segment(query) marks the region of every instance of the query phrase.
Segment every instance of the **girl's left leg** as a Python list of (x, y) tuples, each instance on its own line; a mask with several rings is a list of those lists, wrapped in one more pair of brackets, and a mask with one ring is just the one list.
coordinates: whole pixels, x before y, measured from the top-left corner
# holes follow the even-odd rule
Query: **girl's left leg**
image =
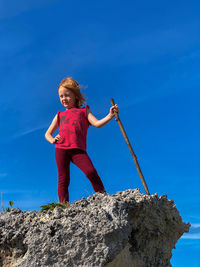
[(90, 181), (92, 185), (95, 192), (101, 192), (101, 193), (105, 192), (105, 189), (101, 180), (88, 155), (85, 151), (78, 149), (74, 149), (72, 155), (72, 160), (71, 158), (72, 163), (73, 163), (83, 171), (83, 172)]

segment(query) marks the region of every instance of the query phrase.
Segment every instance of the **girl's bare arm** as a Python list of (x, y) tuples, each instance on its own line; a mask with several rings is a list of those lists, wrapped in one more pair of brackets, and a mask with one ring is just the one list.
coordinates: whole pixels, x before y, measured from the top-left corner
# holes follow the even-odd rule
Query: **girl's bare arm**
[(57, 114), (56, 115), (53, 120), (51, 124), (45, 134), (45, 136), (46, 140), (52, 144), (55, 144), (57, 140), (61, 139), (60, 138), (60, 135), (57, 135), (55, 138), (52, 136), (54, 132), (55, 132), (58, 127)]
[(119, 112), (118, 105), (116, 104), (110, 108), (110, 113), (105, 117), (100, 120), (97, 119), (92, 113), (88, 107), (87, 111), (87, 115), (88, 121), (89, 121), (91, 125), (95, 126), (96, 128), (100, 128), (107, 124), (110, 120), (112, 120), (115, 115), (114, 112)]

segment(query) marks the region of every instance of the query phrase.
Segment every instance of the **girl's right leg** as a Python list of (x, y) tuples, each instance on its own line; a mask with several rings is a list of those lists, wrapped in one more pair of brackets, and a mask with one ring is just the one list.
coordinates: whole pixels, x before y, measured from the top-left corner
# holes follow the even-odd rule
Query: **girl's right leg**
[(67, 149), (63, 149), (55, 148), (55, 156), (57, 165), (58, 173), (58, 195), (60, 203), (62, 203), (69, 202), (69, 194), (68, 189), (70, 181), (70, 154)]
[(72, 152), (72, 163), (73, 163), (83, 171), (86, 176), (90, 181), (92, 185), (95, 192), (99, 192), (103, 193), (106, 192), (102, 182), (95, 168), (94, 167), (92, 162), (87, 153), (87, 152), (84, 151), (79, 149), (73, 149)]

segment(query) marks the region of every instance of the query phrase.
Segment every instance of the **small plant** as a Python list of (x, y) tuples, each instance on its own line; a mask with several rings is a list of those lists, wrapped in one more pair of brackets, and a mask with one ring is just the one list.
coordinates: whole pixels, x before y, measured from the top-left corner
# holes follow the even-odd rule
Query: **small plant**
[(9, 204), (11, 206), (6, 208), (6, 212), (10, 212), (14, 203), (13, 201), (10, 201), (8, 202)]
[(69, 205), (69, 203), (57, 203), (53, 202), (51, 203), (50, 203), (46, 205), (41, 205), (41, 209), (42, 207), (41, 212), (47, 213), (45, 212), (48, 212), (50, 210), (54, 210), (55, 207), (63, 208), (64, 209), (68, 207)]
[(12, 207), (14, 203), (13, 201), (9, 201), (9, 204), (11, 208), (12, 208)]

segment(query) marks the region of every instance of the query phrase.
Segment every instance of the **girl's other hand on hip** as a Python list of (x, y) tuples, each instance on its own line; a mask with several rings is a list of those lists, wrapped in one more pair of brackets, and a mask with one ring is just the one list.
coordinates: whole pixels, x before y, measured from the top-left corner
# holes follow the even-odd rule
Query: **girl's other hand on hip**
[(52, 143), (54, 144), (61, 139), (61, 137), (58, 133), (58, 135), (56, 135)]

